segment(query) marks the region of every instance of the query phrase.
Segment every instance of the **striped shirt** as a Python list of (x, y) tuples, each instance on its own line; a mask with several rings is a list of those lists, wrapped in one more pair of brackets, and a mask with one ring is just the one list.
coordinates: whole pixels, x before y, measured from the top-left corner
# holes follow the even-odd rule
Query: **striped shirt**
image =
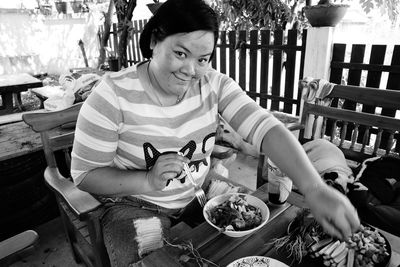
[[(171, 106), (163, 107), (156, 103), (143, 86), (143, 80), (135, 65), (119, 72), (105, 75), (82, 106), (77, 123), (73, 148), (71, 174), (76, 184), (80, 184), (88, 172), (96, 168), (110, 166), (125, 170), (147, 170), (151, 168), (160, 154), (172, 151), (176, 152), (180, 151), (191, 160), (190, 166), (193, 176), (197, 183), (202, 184), (210, 168), (210, 156), (214, 146), (219, 113), (247, 142), (255, 145), (260, 149), (263, 137), (269, 130), (280, 122), (251, 99), (246, 94), (233, 79), (210, 68), (204, 77), (193, 87), (188, 90), (180, 102)], [(194, 197), (194, 188), (187, 179), (183, 184), (180, 180), (175, 179), (162, 190), (134, 196), (167, 208), (181, 208), (187, 205)]]

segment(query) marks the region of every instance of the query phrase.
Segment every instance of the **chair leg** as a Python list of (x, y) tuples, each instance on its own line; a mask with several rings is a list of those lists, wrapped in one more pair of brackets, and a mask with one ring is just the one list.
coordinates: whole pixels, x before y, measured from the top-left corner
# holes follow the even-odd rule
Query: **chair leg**
[(108, 254), (108, 253), (104, 244), (102, 229), (99, 218), (97, 217), (87, 221), (87, 223), (90, 239), (91, 239), (91, 243), (93, 247), (94, 253), (95, 266), (102, 267), (109, 267), (111, 266), (110, 261)]
[(77, 240), (75, 236), (74, 230), (69, 219), (62, 206), (60, 204), (58, 199), (57, 203), (59, 208), (60, 214), (63, 224), (67, 239), (73, 255), (73, 257), (76, 263), (81, 263), (82, 261), (79, 255), (75, 249), (73, 244), (77, 242)]

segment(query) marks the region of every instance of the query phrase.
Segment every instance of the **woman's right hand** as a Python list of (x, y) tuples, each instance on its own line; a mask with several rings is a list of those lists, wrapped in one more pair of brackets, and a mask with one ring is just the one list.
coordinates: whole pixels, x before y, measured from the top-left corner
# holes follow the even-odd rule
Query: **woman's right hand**
[(147, 173), (147, 178), (150, 185), (155, 191), (164, 189), (167, 185), (169, 180), (173, 179), (179, 176), (183, 169), (183, 162), (190, 163), (189, 159), (176, 153), (167, 153), (159, 156), (154, 165)]
[(353, 233), (359, 229), (360, 221), (356, 210), (347, 197), (337, 190), (323, 183), (322, 183), (307, 191), (309, 192), (305, 193), (305, 200), (315, 218), (322, 226), (327, 233), (340, 239), (345, 240)]

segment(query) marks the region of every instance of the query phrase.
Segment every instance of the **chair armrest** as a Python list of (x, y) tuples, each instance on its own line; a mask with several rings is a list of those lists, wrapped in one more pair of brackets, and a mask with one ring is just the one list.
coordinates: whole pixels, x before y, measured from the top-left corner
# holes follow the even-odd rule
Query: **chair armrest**
[(38, 242), (39, 238), (38, 234), (32, 230), (28, 230), (23, 232), (0, 242), (0, 266), (7, 266), (16, 260), (18, 256), (22, 256), (24, 254), (29, 250), (35, 247)]
[(88, 217), (92, 211), (94, 211), (99, 208), (102, 204), (95, 198), (89, 193), (81, 190), (77, 188), (73, 182), (61, 175), (57, 168), (53, 168), (47, 167), (44, 174), (45, 180), (48, 185), (57, 195), (63, 199), (65, 203), (69, 206), (72, 212), (81, 219), (84, 219)]

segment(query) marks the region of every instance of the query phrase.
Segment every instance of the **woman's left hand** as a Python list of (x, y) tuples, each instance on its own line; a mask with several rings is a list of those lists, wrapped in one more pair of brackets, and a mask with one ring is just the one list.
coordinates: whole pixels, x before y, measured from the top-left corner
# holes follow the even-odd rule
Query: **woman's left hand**
[(359, 229), (360, 221), (356, 210), (347, 197), (335, 189), (325, 184), (319, 184), (319, 185), (307, 191), (305, 195), (305, 200), (315, 218), (322, 226), (327, 233), (343, 240), (347, 239), (351, 234)]

